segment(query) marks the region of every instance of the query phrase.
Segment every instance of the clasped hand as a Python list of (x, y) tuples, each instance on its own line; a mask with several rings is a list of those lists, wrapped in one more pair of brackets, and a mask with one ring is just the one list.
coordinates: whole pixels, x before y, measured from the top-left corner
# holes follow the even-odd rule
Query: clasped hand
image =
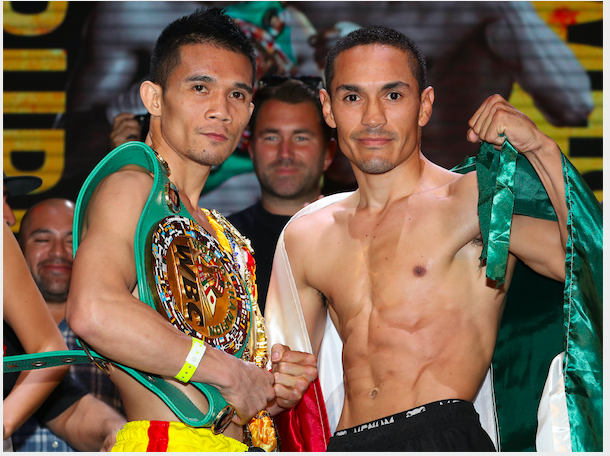
[(290, 350), (289, 347), (276, 343), (272, 348), (271, 360), (272, 364), (272, 373), (253, 364), (233, 358), (240, 365), (231, 370), (231, 386), (219, 388), (222, 395), (235, 409), (236, 413), (232, 420), (236, 423), (242, 425), (247, 423), (249, 419), (261, 410), (267, 409), (272, 416), (295, 406), (300, 401), (309, 385), (317, 376), (316, 359), (314, 355)]

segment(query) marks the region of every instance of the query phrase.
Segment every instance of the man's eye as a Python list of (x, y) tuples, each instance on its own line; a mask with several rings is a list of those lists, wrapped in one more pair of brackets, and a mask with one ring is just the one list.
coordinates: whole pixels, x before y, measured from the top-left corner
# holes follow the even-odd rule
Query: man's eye
[(195, 91), (200, 92), (207, 91), (207, 89), (204, 85), (198, 84), (193, 87)]
[(388, 94), (388, 98), (393, 101), (395, 101), (402, 97), (403, 96), (399, 93), (396, 92), (392, 92)]
[(348, 94), (345, 99), (350, 102), (354, 102), (358, 101), (359, 97), (357, 95), (353, 94)]
[(245, 95), (241, 92), (236, 92), (238, 91), (231, 93), (231, 97), (236, 99), (241, 100), (245, 99)]
[(299, 142), (303, 142), (308, 140), (309, 138), (305, 136), (297, 136), (296, 138), (295, 136), (295, 141)]
[(276, 136), (272, 135), (270, 136), (266, 136), (262, 139), (265, 141), (275, 141), (279, 138)]

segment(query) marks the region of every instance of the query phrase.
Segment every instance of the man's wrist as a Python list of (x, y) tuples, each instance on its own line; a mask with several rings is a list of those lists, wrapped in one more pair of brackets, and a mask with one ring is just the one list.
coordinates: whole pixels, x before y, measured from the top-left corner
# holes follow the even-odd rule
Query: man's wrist
[(204, 342), (196, 338), (192, 337), (192, 344), (183, 366), (179, 373), (175, 377), (176, 379), (184, 383), (189, 382), (200, 363), (206, 351), (206, 347)]
[(199, 369), (195, 374), (192, 381), (195, 381), (208, 384), (215, 387), (221, 392), (234, 388), (238, 370), (242, 367), (238, 365), (244, 361), (214, 347), (210, 346), (206, 352), (204, 369)]
[(555, 154), (560, 155), (560, 150), (558, 145), (553, 139), (541, 132), (539, 132), (540, 138), (537, 145), (529, 150), (521, 152), (525, 155), (531, 154), (532, 155), (539, 159), (542, 159), (546, 156), (553, 155)]

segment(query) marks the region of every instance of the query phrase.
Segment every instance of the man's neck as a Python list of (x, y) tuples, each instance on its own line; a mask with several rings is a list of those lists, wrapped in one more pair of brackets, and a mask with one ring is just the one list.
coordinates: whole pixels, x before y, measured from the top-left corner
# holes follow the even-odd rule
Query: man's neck
[(166, 162), (170, 170), (169, 180), (179, 189), (181, 200), (187, 199), (190, 207), (198, 211), (198, 201), (210, 171), (212, 167), (199, 164), (183, 156), (177, 154), (171, 150), (156, 150)]
[(295, 214), (307, 204), (312, 202), (319, 198), (320, 194), (319, 190), (315, 193), (313, 193), (300, 198), (290, 199), (280, 198), (269, 194), (263, 191), (261, 193), (261, 202), (263, 207), (266, 211), (276, 215), (292, 216)]
[(177, 153), (166, 141), (161, 132), (161, 119), (157, 117), (152, 117), (150, 125), (149, 136), (146, 143), (157, 152), (166, 162), (170, 170), (169, 180), (177, 186), (180, 191), (180, 199), (188, 199), (189, 206), (198, 212), (198, 201), (206, 181), (211, 169), (211, 166), (202, 165), (192, 161), (184, 155)]
[(65, 313), (66, 303), (65, 301), (60, 303), (54, 302), (47, 302), (47, 305), (57, 325), (59, 325), (65, 317)]
[(382, 174), (366, 174), (352, 164), (359, 189), (359, 206), (364, 209), (381, 210), (395, 201), (411, 195), (437, 186), (436, 180), (437, 166), (425, 158), (422, 154), (418, 152), (392, 170)]

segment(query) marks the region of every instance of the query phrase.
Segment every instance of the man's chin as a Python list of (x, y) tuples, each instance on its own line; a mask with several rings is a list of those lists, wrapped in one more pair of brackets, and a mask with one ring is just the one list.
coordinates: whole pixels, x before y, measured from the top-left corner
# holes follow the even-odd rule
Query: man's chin
[(396, 166), (395, 164), (389, 161), (385, 160), (380, 160), (376, 159), (374, 160), (360, 161), (355, 163), (358, 169), (364, 173), (373, 175), (382, 174), (386, 173), (394, 169)]
[(234, 152), (233, 148), (231, 151), (227, 152), (209, 151), (205, 150), (197, 152), (189, 152), (187, 155), (188, 159), (202, 166), (217, 167), (223, 164), (230, 156)]
[(224, 157), (214, 156), (207, 156), (203, 157), (198, 157), (194, 159), (192, 157), (191, 160), (198, 164), (203, 166), (214, 167), (219, 167), (227, 160), (228, 156)]

